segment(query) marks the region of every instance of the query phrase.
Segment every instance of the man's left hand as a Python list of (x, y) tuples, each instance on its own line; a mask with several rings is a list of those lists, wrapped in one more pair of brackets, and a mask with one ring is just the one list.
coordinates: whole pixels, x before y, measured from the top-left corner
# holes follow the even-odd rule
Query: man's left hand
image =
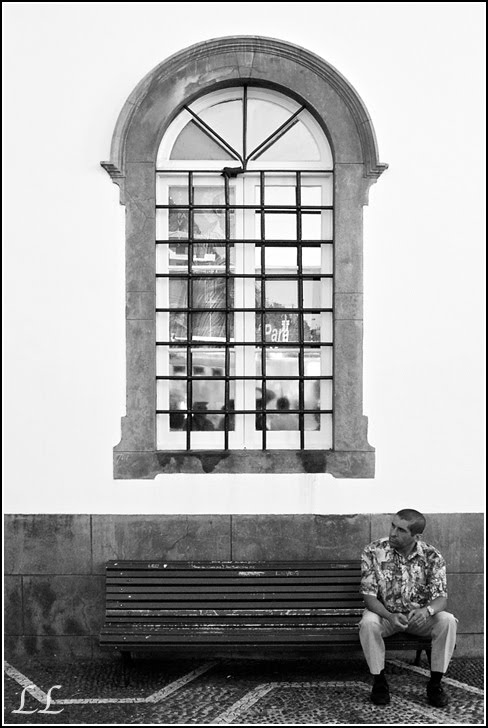
[(408, 615), (408, 626), (416, 627), (419, 628), (424, 626), (427, 622), (429, 618), (429, 614), (426, 608), (415, 609), (410, 611)]

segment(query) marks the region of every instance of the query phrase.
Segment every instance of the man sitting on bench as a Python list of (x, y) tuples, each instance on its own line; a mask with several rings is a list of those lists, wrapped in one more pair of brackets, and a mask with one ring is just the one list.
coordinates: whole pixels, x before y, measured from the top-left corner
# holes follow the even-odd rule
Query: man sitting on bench
[(442, 676), (446, 672), (455, 646), (457, 621), (453, 615), (445, 611), (447, 604), (447, 589), (445, 560), (435, 548), (419, 539), (425, 528), (425, 517), (418, 511), (411, 509), (402, 509), (393, 516), (389, 536), (372, 542), (364, 550), (361, 557), (362, 576), (360, 589), (366, 606), (360, 625), (360, 639), (364, 654), (374, 681), (371, 698), (376, 705), (387, 705), (390, 701), (389, 688), (384, 674), (385, 656), (385, 637), (402, 631), (431, 638), (431, 678), (427, 685), (427, 697), (430, 704), (436, 707), (445, 707), (448, 703), (448, 697), (441, 683)]

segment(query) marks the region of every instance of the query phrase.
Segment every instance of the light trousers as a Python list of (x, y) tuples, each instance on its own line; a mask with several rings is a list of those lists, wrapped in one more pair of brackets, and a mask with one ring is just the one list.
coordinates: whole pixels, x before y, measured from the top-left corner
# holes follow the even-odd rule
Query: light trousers
[[(442, 611), (429, 618), (423, 627), (410, 627), (405, 632), (421, 636), (431, 637), (432, 641), (431, 658), (431, 671), (445, 673), (455, 648), (456, 640), (457, 619), (450, 613)], [(383, 639), (401, 630), (395, 629), (388, 620), (365, 608), (360, 624), (359, 635), (363, 651), (371, 673), (375, 675), (380, 673), (385, 667), (385, 644)]]

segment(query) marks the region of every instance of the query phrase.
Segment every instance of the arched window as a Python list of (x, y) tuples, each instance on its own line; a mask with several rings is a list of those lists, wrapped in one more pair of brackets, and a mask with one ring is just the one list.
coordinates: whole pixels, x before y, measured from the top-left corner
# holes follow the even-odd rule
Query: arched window
[(333, 172), (332, 151), (323, 131), (304, 106), (280, 93), (248, 85), (206, 94), (184, 108), (166, 131), (158, 151), (156, 179), (156, 319), (157, 449), (331, 449), (333, 434)]
[(111, 162), (102, 164), (121, 188), (127, 214), (127, 415), (123, 420), (122, 442), (114, 449), (114, 477), (145, 478), (166, 472), (329, 472), (338, 477), (373, 477), (374, 451), (367, 441), (366, 420), (362, 413), (362, 209), (369, 187), (386, 166), (378, 163), (373, 129), (361, 100), (343, 77), (318, 57), (279, 41), (242, 37), (217, 40), (195, 46), (161, 64), (135, 90), (122, 111), (114, 136)]

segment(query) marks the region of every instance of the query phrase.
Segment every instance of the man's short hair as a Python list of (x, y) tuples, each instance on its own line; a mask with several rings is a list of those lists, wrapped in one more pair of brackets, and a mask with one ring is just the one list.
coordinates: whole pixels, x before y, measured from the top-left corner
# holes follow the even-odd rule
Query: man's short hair
[(396, 515), (402, 519), (409, 522), (409, 528), (411, 535), (415, 535), (423, 533), (426, 524), (426, 520), (422, 513), (414, 509), (403, 509), (398, 511)]

